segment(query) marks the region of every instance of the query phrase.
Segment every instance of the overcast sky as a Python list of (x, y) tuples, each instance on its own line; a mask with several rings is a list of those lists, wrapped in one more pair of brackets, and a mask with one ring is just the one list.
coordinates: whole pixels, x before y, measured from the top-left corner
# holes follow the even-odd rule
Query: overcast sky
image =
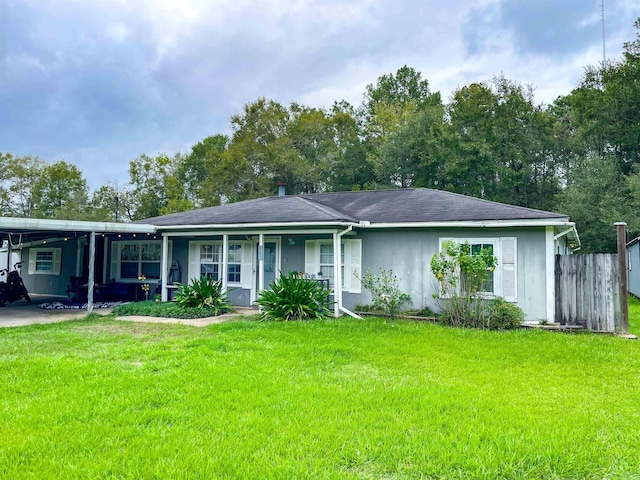
[[(446, 100), (455, 89), (475, 81), (484, 81), (502, 73), (511, 80), (533, 85), (538, 103), (548, 103), (572, 90), (587, 66), (602, 62), (601, 0), (91, 0), (0, 0), (0, 150), (17, 156), (35, 155), (52, 162), (63, 158), (79, 166), (93, 189), (108, 181), (126, 184), (128, 163), (141, 154), (186, 152), (197, 141), (215, 133), (230, 133), (229, 118), (246, 104), (262, 96), (287, 104), (294, 101), (317, 107), (329, 107), (338, 99), (360, 104), (366, 85), (406, 64), (417, 69)], [(605, 0), (607, 58), (620, 58), (623, 42), (636, 38), (633, 23), (640, 15), (640, 0)]]

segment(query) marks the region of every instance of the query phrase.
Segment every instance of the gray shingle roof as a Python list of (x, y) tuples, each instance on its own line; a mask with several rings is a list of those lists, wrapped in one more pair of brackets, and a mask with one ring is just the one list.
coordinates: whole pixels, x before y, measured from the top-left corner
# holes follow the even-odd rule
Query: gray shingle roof
[(261, 223), (330, 222), (346, 221), (351, 222), (368, 221), (372, 223), (400, 223), (498, 220), (567, 219), (566, 215), (493, 202), (444, 191), (421, 188), (297, 195), (262, 198), (146, 219), (140, 222), (161, 226), (246, 224)]

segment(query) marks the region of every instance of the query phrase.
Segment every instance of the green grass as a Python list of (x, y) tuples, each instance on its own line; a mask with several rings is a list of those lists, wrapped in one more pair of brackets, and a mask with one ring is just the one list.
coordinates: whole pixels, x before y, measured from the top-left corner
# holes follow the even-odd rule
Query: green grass
[[(128, 323), (92, 316), (88, 320), (0, 330), (0, 479), (61, 479), (360, 478), (408, 479), (413, 478), (498, 478), (617, 479), (640, 478), (640, 342), (589, 334), (564, 334), (525, 330), (506, 332), (460, 330), (427, 323), (375, 319), (272, 323), (242, 320), (199, 329), (177, 325)], [(637, 333), (640, 302), (631, 302), (632, 324)]]
[(628, 297), (629, 315), (629, 328), (630, 332), (640, 337), (640, 300), (634, 297), (630, 296)]
[(121, 304), (114, 308), (113, 313), (116, 316), (147, 316), (184, 319), (193, 319), (210, 317), (217, 315), (213, 308), (183, 307), (174, 302), (164, 302), (144, 301)]

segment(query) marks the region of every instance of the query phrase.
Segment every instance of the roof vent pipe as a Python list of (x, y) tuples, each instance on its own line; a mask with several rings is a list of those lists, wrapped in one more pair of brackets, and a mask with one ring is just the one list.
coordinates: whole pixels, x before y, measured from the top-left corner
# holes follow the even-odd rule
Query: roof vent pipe
[(280, 196), (281, 197), (286, 195), (286, 189), (287, 183), (282, 181), (281, 181), (279, 182), (278, 183), (278, 196)]

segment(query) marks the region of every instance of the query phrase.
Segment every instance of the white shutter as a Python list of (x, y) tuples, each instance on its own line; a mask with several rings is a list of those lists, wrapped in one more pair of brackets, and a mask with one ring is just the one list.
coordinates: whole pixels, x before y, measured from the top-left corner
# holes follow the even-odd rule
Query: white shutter
[(320, 268), (319, 265), (319, 253), (315, 253), (318, 249), (317, 246), (317, 242), (314, 240), (305, 240), (305, 272), (310, 274), (314, 274), (318, 272)]
[[(167, 270), (163, 273), (161, 278), (160, 281), (164, 283), (166, 281), (168, 281), (170, 270), (170, 269), (172, 262), (172, 251), (173, 245), (172, 240), (168, 240), (167, 265)], [(162, 267), (162, 262), (161, 264), (161, 269)]]
[[(200, 254), (200, 242), (191, 241), (189, 244), (189, 258), (187, 282), (191, 286), (193, 278), (200, 279), (200, 264), (199, 260)], [(183, 281), (184, 284), (184, 278)]]
[[(253, 259), (254, 251), (252, 242), (242, 242), (242, 248), (241, 279), (241, 285), (243, 289), (251, 289), (253, 281)], [(222, 273), (226, 275), (227, 271)]]
[[(444, 278), (443, 280), (444, 286), (440, 281), (436, 279), (437, 290), (437, 294), (439, 298), (450, 298), (449, 292), (450, 292), (452, 288), (450, 283)], [(443, 249), (443, 243), (447, 241), (459, 241), (452, 237), (445, 237), (443, 238), (439, 238), (438, 251), (437, 253), (440, 254)], [(460, 273), (458, 272), (455, 274), (457, 275)], [(444, 294), (442, 292), (444, 287)], [(459, 291), (459, 285), (457, 289)], [(432, 277), (435, 278), (435, 275)]]
[(517, 241), (516, 237), (502, 237), (500, 241), (501, 258), (498, 259), (499, 264), (498, 266), (501, 270), (502, 296), (506, 301), (513, 302), (517, 302)]
[(361, 293), (361, 282), (360, 280), (362, 275), (361, 271), (362, 243), (362, 239), (351, 239), (349, 242), (350, 251), (349, 264), (349, 271), (347, 276), (350, 280), (349, 291), (351, 293)]
[(52, 274), (55, 275), (60, 275), (61, 269), (61, 255), (62, 249), (60, 248), (57, 248), (53, 249), (53, 267)]
[(110, 278), (116, 281), (120, 280), (120, 261), (119, 263), (120, 255), (120, 250), (119, 248), (120, 242), (114, 240), (111, 244), (111, 267)]
[(36, 270), (36, 249), (32, 248), (30, 249), (29, 250), (28, 271), (29, 274), (34, 274)]

